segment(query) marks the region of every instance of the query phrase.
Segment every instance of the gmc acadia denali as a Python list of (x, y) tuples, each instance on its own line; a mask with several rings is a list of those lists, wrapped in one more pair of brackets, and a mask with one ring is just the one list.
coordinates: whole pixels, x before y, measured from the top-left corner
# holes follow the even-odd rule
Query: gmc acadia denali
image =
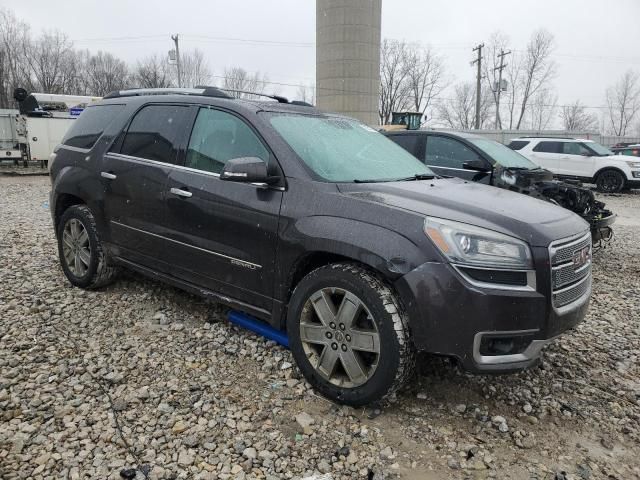
[(51, 157), (51, 209), (63, 272), (74, 286), (94, 289), (112, 281), (119, 267), (129, 268), (230, 306), (287, 333), (292, 353), (305, 378), (321, 393), (337, 402), (358, 406), (381, 400), (399, 388), (410, 376), (416, 350), (455, 357), (468, 371), (512, 371), (534, 365), (544, 344), (581, 321), (585, 317), (591, 290), (591, 241), (588, 223), (566, 209), (520, 194), (458, 179), (436, 177), (428, 167), (372, 128), (349, 118), (321, 112), (310, 106), (275, 96), (272, 101), (239, 100), (214, 87), (190, 89), (131, 90), (111, 93), (100, 102), (85, 109)]

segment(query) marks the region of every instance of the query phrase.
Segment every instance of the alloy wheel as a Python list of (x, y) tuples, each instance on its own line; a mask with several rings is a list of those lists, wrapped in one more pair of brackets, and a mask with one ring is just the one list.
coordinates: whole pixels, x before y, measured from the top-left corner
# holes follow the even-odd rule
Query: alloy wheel
[(620, 190), (622, 186), (621, 183), (622, 177), (616, 172), (610, 171), (612, 172), (603, 172), (601, 175), (600, 185), (603, 192), (616, 192)]
[(366, 383), (374, 374), (380, 358), (380, 336), (372, 315), (364, 303), (353, 293), (341, 288), (329, 287), (317, 291), (308, 298), (302, 310), (300, 321), (300, 337), (305, 354), (310, 363), (317, 373), (330, 383), (343, 388), (354, 388)]
[(76, 218), (70, 218), (65, 225), (63, 232), (62, 245), (64, 259), (67, 267), (76, 277), (82, 277), (86, 274), (90, 264), (91, 258), (91, 250), (88, 233), (86, 228), (82, 222)]

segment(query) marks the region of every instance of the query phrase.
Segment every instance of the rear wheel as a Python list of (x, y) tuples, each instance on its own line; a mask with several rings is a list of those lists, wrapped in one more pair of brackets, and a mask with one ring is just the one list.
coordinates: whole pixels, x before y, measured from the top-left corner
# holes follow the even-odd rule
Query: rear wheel
[(94, 217), (89, 208), (84, 205), (73, 205), (64, 212), (58, 224), (57, 232), (59, 256), (62, 268), (69, 281), (75, 286), (88, 289), (97, 288), (111, 283), (117, 274), (117, 269), (110, 263), (99, 237)]
[(615, 170), (606, 170), (599, 173), (596, 178), (596, 185), (598, 190), (605, 193), (612, 193), (619, 192), (624, 189), (625, 183), (625, 179), (623, 175), (619, 172)]
[(354, 264), (343, 263), (322, 267), (312, 272), (299, 283), (292, 296), (287, 321), (291, 350), (302, 373), (317, 391), (336, 402), (356, 406), (366, 405), (388, 397), (406, 382), (413, 370), (414, 356), (405, 315), (396, 296), (378, 276)]

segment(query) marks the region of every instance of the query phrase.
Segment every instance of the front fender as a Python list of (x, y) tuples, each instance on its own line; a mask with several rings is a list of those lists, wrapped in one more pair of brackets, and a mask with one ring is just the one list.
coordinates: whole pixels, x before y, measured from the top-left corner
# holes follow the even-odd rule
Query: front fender
[(285, 279), (279, 286), (280, 291), (276, 293), (276, 298), (283, 300), (287, 298), (292, 274), (302, 262), (311, 255), (325, 254), (348, 258), (368, 266), (377, 271), (390, 281), (394, 280), (411, 271), (429, 259), (428, 255), (408, 238), (399, 233), (377, 225), (360, 221), (330, 216), (314, 216), (302, 218), (294, 222), (281, 233), (281, 240), (289, 246), (279, 249), (286, 257), (281, 258), (277, 265), (281, 268), (280, 278)]

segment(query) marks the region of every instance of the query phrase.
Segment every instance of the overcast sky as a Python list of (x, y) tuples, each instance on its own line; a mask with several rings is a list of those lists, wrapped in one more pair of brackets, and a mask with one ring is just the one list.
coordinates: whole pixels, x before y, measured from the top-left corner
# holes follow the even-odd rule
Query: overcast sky
[[(11, 9), (37, 32), (46, 29), (58, 29), (67, 33), (77, 47), (108, 51), (130, 62), (152, 53), (166, 53), (172, 46), (170, 34), (181, 33), (181, 49), (202, 49), (215, 76), (222, 76), (225, 68), (238, 65), (249, 71), (266, 73), (271, 81), (283, 84), (313, 84), (315, 73), (315, 0), (224, 0), (162, 2), (147, 0), (124, 1), (66, 0), (62, 2), (47, 0), (2, 0), (3, 5)], [(640, 0), (383, 0), (382, 38), (402, 39), (431, 46), (444, 57), (452, 82), (473, 80), (475, 71), (469, 64), (473, 46), (488, 39), (492, 32), (501, 31), (510, 38), (512, 50), (523, 50), (531, 33), (538, 28), (547, 28), (555, 37), (556, 46), (554, 58), (558, 65), (555, 85), (561, 105), (579, 99), (588, 106), (603, 106), (604, 92), (629, 67), (640, 72)], [(284, 85), (272, 85), (279, 93), (293, 95), (298, 88)]]

